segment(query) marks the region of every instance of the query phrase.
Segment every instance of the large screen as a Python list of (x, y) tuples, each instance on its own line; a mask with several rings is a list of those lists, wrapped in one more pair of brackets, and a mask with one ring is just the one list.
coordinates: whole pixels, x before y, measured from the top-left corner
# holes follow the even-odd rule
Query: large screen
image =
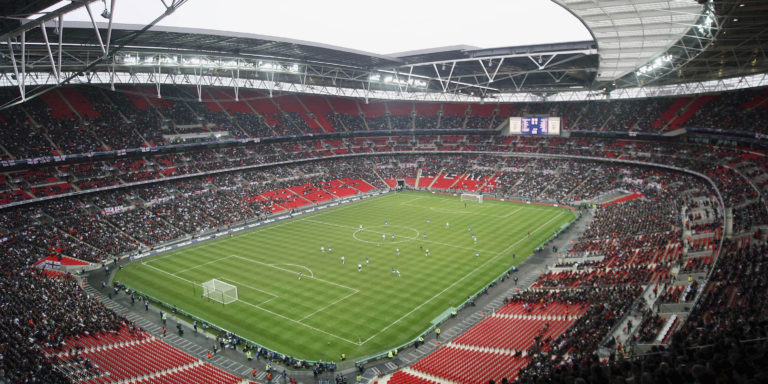
[(509, 134), (516, 135), (560, 135), (560, 127), (561, 121), (560, 117), (511, 117), (509, 124)]
[(548, 129), (548, 117), (521, 117), (521, 134), (540, 135), (547, 135)]

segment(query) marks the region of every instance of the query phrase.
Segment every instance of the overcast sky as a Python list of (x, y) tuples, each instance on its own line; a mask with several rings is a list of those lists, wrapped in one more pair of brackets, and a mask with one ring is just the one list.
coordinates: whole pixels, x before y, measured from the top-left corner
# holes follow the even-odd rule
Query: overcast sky
[[(162, 20), (158, 25), (240, 32), (302, 40), (348, 48), (379, 54), (385, 54), (459, 45), (488, 48), (558, 42), (592, 40), (591, 36), (580, 21), (563, 8), (549, 0), (389, 0), (382, 2), (359, 0), (189, 0), (173, 14)], [(145, 25), (161, 14), (164, 9), (160, 0), (116, 0), (115, 22)], [(85, 10), (65, 16), (65, 21), (89, 21)], [(102, 2), (97, 2), (91, 6), (97, 19), (105, 7)]]

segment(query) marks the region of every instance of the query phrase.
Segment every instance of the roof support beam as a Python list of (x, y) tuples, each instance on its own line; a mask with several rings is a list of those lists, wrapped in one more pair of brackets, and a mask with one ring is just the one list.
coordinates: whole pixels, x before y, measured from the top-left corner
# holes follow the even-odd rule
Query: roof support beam
[[(4, 40), (8, 41), (10, 37), (21, 35), (22, 55), (22, 66), (24, 68), (25, 32), (38, 27), (41, 29), (51, 66), (51, 72), (56, 76), (56, 84), (68, 83), (76, 78), (78, 74), (93, 70), (100, 64), (108, 59), (127, 45), (132, 43), (135, 39), (188, 1), (189, 0), (170, 0), (170, 4), (163, 0), (161, 1), (165, 7), (165, 11), (146, 26), (124, 38), (120, 46), (110, 52), (104, 44), (101, 35), (90, 8), (90, 3), (97, 0), (77, 0), (70, 4), (21, 26), (6, 34), (0, 35), (0, 41)], [(46, 31), (45, 22), (53, 20), (63, 14), (81, 7), (85, 6), (91, 20), (98, 42), (98, 46), (101, 51), (101, 56), (76, 71), (68, 72), (68, 76), (63, 77), (54, 59)], [(6, 102), (0, 106), (0, 110), (14, 106), (48, 91), (52, 88), (38, 90), (31, 95), (24, 92), (24, 96)], [(110, 21), (107, 34), (111, 40), (111, 22), (114, 15), (114, 0), (111, 0), (112, 8), (109, 14)], [(60, 28), (59, 35), (63, 33)]]
[(45, 43), (46, 48), (51, 64), (51, 68), (52, 72), (57, 79), (57, 83), (61, 83), (61, 78), (60, 74), (57, 69), (58, 68), (54, 59), (45, 26), (42, 23), (40, 26)]
[[(10, 39), (7, 39), (7, 43), (10, 55), (12, 62), (14, 74), (17, 80), (17, 85), (19, 89), (21, 96), (22, 100), (26, 100), (24, 82), (23, 78), (25, 75), (25, 69), (22, 61), (21, 72), (18, 68), (15, 57), (15, 53), (12, 45)], [(23, 50), (22, 53), (22, 59), (23, 61), (24, 55)], [(22, 32), (22, 36), (25, 34)]]
[(44, 14), (43, 15), (24, 24), (6, 33), (0, 35), (0, 41), (21, 35), (22, 33), (38, 27), (39, 25), (55, 19), (59, 16), (81, 8), (85, 4), (94, 2), (99, 0), (79, 0), (77, 1), (71, 1), (71, 3), (59, 8), (52, 12)]
[(86, 10), (90, 19), (101, 50), (103, 55), (106, 56), (107, 52), (104, 44), (99, 30), (95, 20), (93, 16), (92, 12), (88, 3), (86, 3), (85, 6)]

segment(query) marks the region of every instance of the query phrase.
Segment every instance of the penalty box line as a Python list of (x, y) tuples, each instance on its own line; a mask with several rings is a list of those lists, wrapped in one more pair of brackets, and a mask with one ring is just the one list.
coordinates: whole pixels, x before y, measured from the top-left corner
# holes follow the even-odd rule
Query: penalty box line
[[(141, 263), (144, 265), (159, 272), (164, 273), (183, 281), (195, 286), (202, 288), (202, 284), (186, 279), (175, 274), (156, 267), (147, 263)], [(241, 283), (228, 278), (222, 277), (217, 277), (214, 279), (222, 280), (226, 280), (234, 282), (243, 286), (266, 294), (272, 296), (272, 298), (260, 304), (273, 300), (279, 296), (270, 292), (266, 291), (253, 287), (251, 287)], [(213, 261), (214, 262), (219, 261), (225, 259), (231, 258), (233, 256), (229, 256)], [(238, 298), (238, 301), (245, 301)], [(213, 262), (209, 262), (204, 264), (209, 264)]]
[[(230, 257), (237, 258), (249, 262), (259, 264), (266, 266), (289, 273), (296, 274), (296, 272), (291, 270), (279, 267), (273, 264), (269, 264), (235, 255), (231, 255)], [(356, 293), (359, 292), (357, 289), (341, 284), (329, 281), (312, 276), (305, 276), (308, 278), (332, 285), (352, 291)], [(309, 268), (303, 267), (306, 269), (311, 271)]]
[[(262, 304), (256, 305), (249, 303), (245, 303), (247, 304), (284, 319), (297, 323), (314, 330), (356, 345), (362, 345), (358, 342), (355, 342), (307, 324), (302, 321), (352, 296), (360, 292), (358, 291), (360, 290), (340, 284), (315, 277), (313, 275), (305, 277), (324, 283), (353, 291), (348, 294), (343, 296), (324, 306), (298, 320), (293, 319), (286, 316), (264, 308), (260, 306)], [(270, 267), (279, 270), (291, 273), (296, 273), (296, 272), (270, 264), (263, 263), (256, 260), (248, 259), (237, 255), (233, 255), (229, 257), (237, 258), (246, 261)], [(311, 271), (309, 268), (302, 266), (304, 268)], [(237, 283), (234, 280), (229, 280)]]
[[(318, 328), (267, 309), (260, 306), (260, 304), (254, 304), (238, 298), (237, 301), (244, 304), (258, 309), (285, 320), (296, 323), (313, 330), (354, 345), (363, 345), (359, 342), (353, 341)], [(201, 284), (192, 281), (175, 275), (171, 273), (144, 262), (142, 264), (157, 271), (202, 288)], [(352, 288), (346, 287), (346, 288), (355, 290), (357, 294), (357, 290)], [(241, 258), (235, 255), (229, 256)], [(240, 284), (233, 280), (229, 280), (234, 282)], [(348, 294), (345, 298), (349, 296)], [(268, 300), (269, 301), (275, 298)]]
[[(253, 287), (235, 280), (229, 278), (223, 277), (219, 277), (216, 279), (221, 280), (228, 281), (253, 290), (264, 293), (273, 297), (265, 301), (259, 303), (254, 305), (262, 305), (267, 303), (279, 297), (280, 296), (267, 291)], [(250, 303), (240, 299), (238, 294), (238, 301), (241, 301), (245, 303)]]
[[(302, 321), (316, 314), (321, 312), (330, 307), (360, 292), (359, 290), (345, 285), (322, 279), (315, 277), (313, 275), (305, 277), (308, 278), (349, 290), (351, 291), (350, 293), (340, 297), (332, 302), (326, 305), (303, 317), (297, 321), (303, 324)], [(234, 255), (230, 256), (233, 257), (248, 261), (291, 273), (295, 273), (296, 272), (276, 266), (272, 264), (268, 264)], [(299, 266), (310, 271), (310, 269), (304, 266)], [(298, 265), (291, 264), (291, 265), (298, 266)]]

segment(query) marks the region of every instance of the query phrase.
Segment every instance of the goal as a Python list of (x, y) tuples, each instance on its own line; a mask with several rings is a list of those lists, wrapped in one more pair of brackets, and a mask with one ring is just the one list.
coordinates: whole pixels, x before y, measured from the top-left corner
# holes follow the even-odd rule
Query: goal
[(483, 201), (483, 195), (479, 194), (463, 193), (460, 196), (460, 200), (463, 201), (468, 201), (482, 203)]
[(228, 304), (238, 300), (237, 287), (231, 284), (226, 283), (216, 279), (213, 279), (206, 282), (202, 283), (203, 292), (203, 296), (215, 301), (220, 302), (223, 304)]

